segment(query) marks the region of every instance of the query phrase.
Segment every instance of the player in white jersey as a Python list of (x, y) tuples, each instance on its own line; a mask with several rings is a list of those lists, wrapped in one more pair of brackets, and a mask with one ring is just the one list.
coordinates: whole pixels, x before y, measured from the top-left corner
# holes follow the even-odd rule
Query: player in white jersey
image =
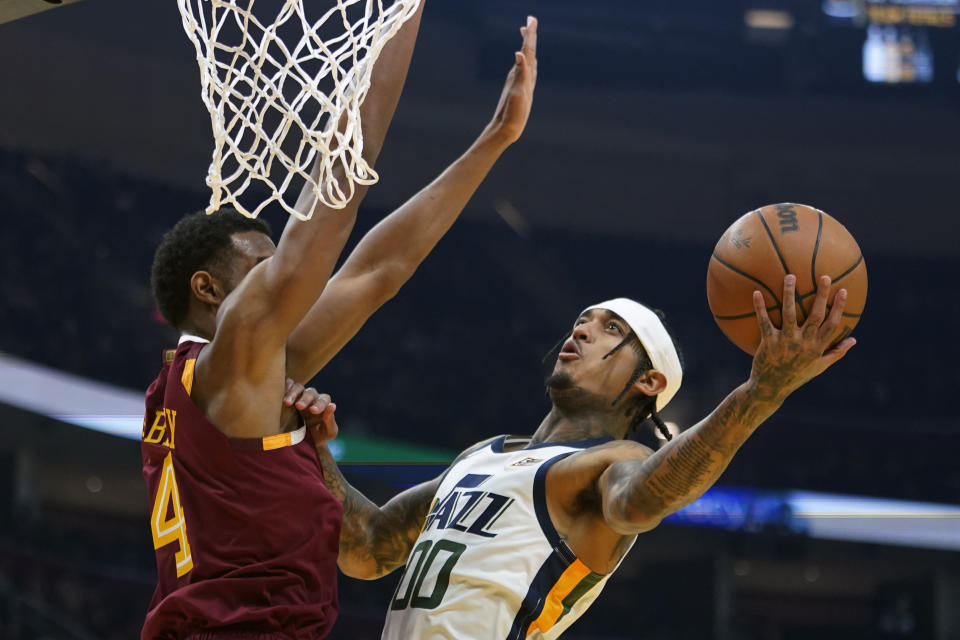
[[(663, 518), (695, 500), (713, 485), (741, 445), (794, 391), (844, 356), (856, 341), (849, 336), (834, 346), (847, 294), (840, 289), (828, 314), (829, 277), (821, 277), (811, 314), (801, 326), (797, 321), (794, 275), (785, 276), (781, 330), (772, 326), (759, 291), (754, 294), (754, 305), (762, 337), (748, 380), (728, 395), (710, 415), (655, 452), (626, 438), (632, 428), (649, 417), (662, 426), (657, 414), (679, 389), (682, 373), (678, 350), (659, 316), (641, 304), (620, 297), (588, 308), (578, 318), (546, 383), (553, 407), (530, 439), (497, 437), (465, 451), (439, 479), (406, 491), (395, 499), (408, 499), (434, 489), (434, 497), (417, 540), (411, 541), (408, 528), (398, 528), (394, 541), (371, 554), (381, 564), (402, 549), (411, 549), (406, 568), (388, 610), (383, 640), (402, 640), (555, 638), (592, 603), (639, 534), (657, 526)], [(367, 508), (340, 475), (324, 447), (319, 448), (329, 483), (345, 496), (345, 510)], [(331, 406), (314, 422), (335, 431)]]
[(431, 509), (388, 610), (383, 638), (555, 638), (594, 601), (609, 576), (590, 570), (563, 541), (552, 522), (547, 504), (545, 484), (548, 470), (556, 462), (572, 454), (613, 440), (607, 437), (578, 442), (529, 444), (531, 439), (502, 436), (464, 457), (445, 474)]

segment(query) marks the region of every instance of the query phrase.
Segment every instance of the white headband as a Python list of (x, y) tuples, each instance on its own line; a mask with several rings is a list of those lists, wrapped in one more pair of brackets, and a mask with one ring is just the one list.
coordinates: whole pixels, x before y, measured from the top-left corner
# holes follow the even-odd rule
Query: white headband
[(627, 298), (616, 298), (589, 307), (581, 313), (600, 308), (615, 313), (623, 319), (638, 338), (650, 358), (653, 368), (663, 374), (666, 379), (666, 387), (657, 395), (656, 411), (661, 411), (674, 396), (681, 386), (682, 369), (677, 351), (669, 334), (658, 316), (648, 308), (641, 304)]

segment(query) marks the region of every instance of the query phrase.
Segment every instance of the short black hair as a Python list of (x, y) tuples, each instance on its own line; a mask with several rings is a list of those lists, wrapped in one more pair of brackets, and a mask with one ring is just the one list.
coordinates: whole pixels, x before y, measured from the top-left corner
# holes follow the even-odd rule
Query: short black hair
[(269, 225), (264, 221), (247, 217), (232, 208), (223, 208), (209, 215), (202, 211), (191, 214), (182, 219), (164, 235), (155, 253), (151, 273), (151, 287), (158, 310), (167, 321), (176, 328), (185, 320), (189, 307), (189, 281), (198, 270), (214, 270), (232, 247), (232, 235), (239, 232), (256, 231), (269, 236), (271, 232)]

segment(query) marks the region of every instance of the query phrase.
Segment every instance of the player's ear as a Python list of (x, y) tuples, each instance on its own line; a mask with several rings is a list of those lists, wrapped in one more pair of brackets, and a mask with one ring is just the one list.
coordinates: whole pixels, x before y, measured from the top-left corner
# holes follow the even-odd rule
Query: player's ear
[(666, 378), (662, 373), (654, 369), (649, 369), (642, 374), (633, 385), (635, 389), (646, 395), (651, 396), (656, 395), (663, 391), (666, 387)]
[(224, 289), (220, 280), (205, 270), (201, 270), (194, 273), (190, 281), (190, 286), (193, 296), (203, 303), (213, 305), (218, 305), (222, 302), (225, 295)]

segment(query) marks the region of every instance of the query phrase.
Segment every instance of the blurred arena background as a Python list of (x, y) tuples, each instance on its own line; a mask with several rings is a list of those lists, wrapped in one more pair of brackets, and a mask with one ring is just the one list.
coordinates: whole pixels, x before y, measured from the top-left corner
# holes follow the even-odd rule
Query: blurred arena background
[[(684, 390), (664, 416), (682, 428), (700, 418), (749, 373), (750, 360), (722, 337), (707, 308), (703, 282), (712, 245), (736, 216), (767, 203), (789, 201), (815, 205), (841, 220), (859, 241), (868, 263), (870, 291), (855, 350), (827, 374), (796, 394), (747, 444), (711, 495), (641, 539), (596, 605), (565, 637), (573, 639), (960, 639), (960, 427), (956, 399), (960, 381), (960, 246), (957, 201), (960, 167), (960, 0), (511, 0), (429, 0), (407, 87), (378, 166), (382, 179), (365, 200), (355, 238), (454, 159), (490, 117), (524, 14), (540, 17), (540, 75), (533, 115), (524, 138), (506, 154), (457, 225), (412, 280), (314, 382), (339, 404), (340, 452), (350, 478), (381, 502), (406, 483), (439, 471), (454, 452), (490, 434), (532, 432), (547, 409), (541, 359), (584, 305), (618, 295), (635, 297), (665, 310), (687, 356)], [(174, 2), (85, 1), (0, 24), (0, 494), (0, 639), (123, 639), (137, 637), (156, 576), (137, 441), (102, 431), (138, 432), (143, 393), (174, 335), (154, 311), (148, 283), (152, 252), (165, 228), (208, 202), (203, 183), (211, 147), (208, 117), (199, 99), (196, 63)], [(342, 579), (342, 612), (332, 638), (377, 638), (394, 578), (372, 584)], [(57, 2), (0, 0), (0, 21)], [(285, 218), (266, 215), (277, 229)]]

